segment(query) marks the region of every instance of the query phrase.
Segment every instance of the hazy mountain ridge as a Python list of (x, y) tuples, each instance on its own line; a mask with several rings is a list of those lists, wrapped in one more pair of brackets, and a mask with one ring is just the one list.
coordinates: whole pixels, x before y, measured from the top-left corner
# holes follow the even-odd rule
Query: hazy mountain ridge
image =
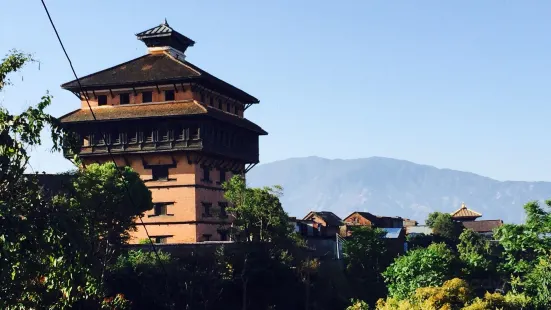
[(463, 201), (471, 208), (483, 214), (483, 219), (502, 219), (507, 222), (523, 222), (523, 204), (531, 200), (543, 200), (551, 198), (551, 182), (498, 181), (472, 173), (438, 168), (395, 159), (378, 157), (348, 160), (331, 160), (318, 157), (290, 158), (289, 159), (257, 166), (248, 173), (247, 178), (250, 186), (282, 185), (284, 189), (282, 200), (285, 209), (293, 216), (301, 217), (311, 210), (329, 210), (343, 217), (354, 211), (368, 211), (378, 215), (403, 216), (423, 221), (431, 211), (451, 212), (457, 209)]

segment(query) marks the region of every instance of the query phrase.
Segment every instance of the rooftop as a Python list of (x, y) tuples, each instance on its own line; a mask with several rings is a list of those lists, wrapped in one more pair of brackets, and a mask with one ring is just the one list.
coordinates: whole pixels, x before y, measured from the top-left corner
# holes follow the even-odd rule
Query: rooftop
[[(262, 128), (247, 119), (210, 107), (206, 107), (193, 100), (158, 103), (150, 103), (134, 104), (115, 106), (105, 106), (92, 109), (98, 121), (129, 120), (133, 120), (145, 118), (170, 117), (181, 117), (195, 115), (203, 115), (250, 130), (254, 131), (262, 135), (268, 134)], [(75, 110), (59, 118), (62, 123), (81, 123), (95, 121), (89, 108)]]
[(501, 220), (481, 220), (479, 221), (472, 221), (464, 222), (462, 223), (465, 228), (470, 229), (476, 232), (481, 233), (492, 232), (494, 228), (495, 228), (499, 227), (503, 225), (503, 221)]
[(451, 213), (452, 218), (477, 218), (482, 216), (482, 214), (467, 208), (465, 204), (466, 203), (462, 203), (462, 207), (457, 210)]
[[(103, 70), (90, 74), (79, 79), (80, 84), (85, 91), (90, 91), (102, 89), (110, 89), (160, 85), (165, 84), (196, 83), (219, 92), (227, 94), (237, 100), (247, 103), (259, 103), (258, 99), (239, 89), (215, 77), (207, 72), (188, 62), (182, 59), (177, 59), (166, 53), (158, 53), (154, 54), (148, 54)], [(75, 92), (80, 92), (80, 87), (77, 81), (75, 80), (60, 85), (63, 88)]]
[(310, 213), (305, 216), (303, 220), (305, 220), (312, 215), (316, 215), (323, 219), (326, 223), (327, 225), (334, 226), (341, 226), (342, 224), (342, 219), (336, 215), (332, 212), (328, 211), (311, 211)]

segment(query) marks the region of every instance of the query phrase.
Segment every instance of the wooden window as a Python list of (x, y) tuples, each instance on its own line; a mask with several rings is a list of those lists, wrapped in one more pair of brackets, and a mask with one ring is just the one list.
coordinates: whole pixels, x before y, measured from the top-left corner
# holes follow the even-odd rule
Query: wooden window
[(190, 129), (190, 137), (192, 140), (196, 140), (200, 138), (200, 134), (199, 129), (198, 127), (193, 127), (191, 128)]
[(175, 99), (174, 90), (165, 90), (164, 93), (165, 101), (174, 101)]
[(185, 140), (186, 134), (186, 129), (182, 127), (179, 127), (179, 129), (177, 129), (176, 134), (176, 139), (179, 140)]
[(97, 97), (98, 101), (98, 106), (102, 106), (107, 105), (107, 95), (100, 95)]
[(239, 115), (239, 107), (236, 103), (234, 106), (234, 113), (237, 115)]
[(121, 133), (116, 130), (110, 134), (110, 140), (111, 144), (116, 145), (121, 144), (122, 141), (121, 137)]
[(147, 103), (152, 102), (152, 92), (150, 91), (145, 91), (147, 92), (142, 92), (142, 101), (143, 103)]
[(213, 101), (214, 100), (212, 96), (209, 98), (209, 104), (210, 106), (214, 106)]
[(167, 215), (167, 204), (161, 203), (158, 203), (154, 204), (154, 215), (157, 216), (163, 215)]
[(152, 236), (151, 238), (153, 242), (153, 243), (160, 244), (166, 244), (168, 241), (169, 236)]
[(168, 181), (169, 177), (169, 170), (168, 166), (160, 165), (156, 166), (152, 166), (151, 171), (152, 169), (152, 180), (157, 181)]
[(210, 177), (210, 168), (206, 166), (204, 166), (202, 167), (203, 171), (203, 177), (202, 181), (210, 183), (211, 182)]
[(205, 217), (210, 217), (212, 216), (211, 211), (212, 207), (212, 203), (202, 202), (203, 212), (202, 216)]
[(227, 102), (226, 105), (226, 111), (229, 113), (231, 113), (231, 106), (230, 102)]
[(228, 241), (228, 236), (227, 231), (218, 231), (218, 232), (220, 236), (220, 240), (223, 241)]
[(219, 172), (219, 183), (221, 184), (225, 182), (226, 180), (226, 171), (222, 169), (220, 169)]
[(143, 141), (146, 142), (154, 142), (154, 130), (150, 128), (145, 128), (143, 132)]
[(105, 145), (105, 142), (103, 138), (103, 134), (99, 132), (93, 134), (93, 140), (92, 144), (95, 145)]
[(124, 93), (119, 95), (120, 100), (120, 104), (122, 105), (125, 104), (129, 104), (130, 100), (129, 99), (129, 95), (131, 94), (127, 93)]
[(160, 137), (160, 141), (162, 142), (166, 142), (170, 141), (171, 137), (171, 130), (166, 128), (164, 129), (162, 129), (159, 133)]
[(127, 143), (130, 144), (134, 144), (138, 143), (138, 131), (134, 130), (129, 130), (127, 134)]
[(219, 202), (220, 213), (219, 216), (221, 218), (227, 218), (227, 213), (226, 211), (228, 204), (227, 202)]
[(210, 241), (211, 237), (211, 234), (203, 234), (202, 237), (203, 235), (203, 240), (206, 241)]
[(218, 100), (218, 109), (222, 110), (223, 108), (222, 104), (222, 100)]

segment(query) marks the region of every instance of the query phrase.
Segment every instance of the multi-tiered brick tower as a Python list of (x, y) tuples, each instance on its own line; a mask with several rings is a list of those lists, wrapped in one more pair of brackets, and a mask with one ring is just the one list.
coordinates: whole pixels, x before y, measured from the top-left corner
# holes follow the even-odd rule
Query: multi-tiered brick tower
[[(221, 184), (235, 174), (245, 173), (259, 161), (259, 136), (267, 134), (264, 130), (244, 117), (245, 110), (260, 101), (245, 92), (219, 79), (186, 61), (185, 52), (187, 48), (194, 45), (194, 41), (172, 29), (166, 22), (158, 26), (137, 34), (137, 38), (146, 44), (148, 51), (146, 55), (81, 78), (81, 87), (74, 81), (63, 84), (63, 88), (75, 93), (81, 99), (81, 108), (62, 116), (61, 120), (65, 126), (79, 135), (82, 145), (80, 154), (84, 164), (110, 162), (109, 149), (120, 166), (128, 165), (138, 172), (151, 190), (155, 207), (145, 214), (144, 221), (153, 240), (158, 243), (174, 243), (197, 242), (212, 240), (227, 240), (228, 236), (226, 231), (228, 219), (224, 211), (227, 204), (224, 199)], [(134, 236), (133, 243), (147, 237), (142, 226)], [(93, 120), (86, 98), (90, 104), (97, 120)], [(106, 135), (105, 142), (101, 133)]]

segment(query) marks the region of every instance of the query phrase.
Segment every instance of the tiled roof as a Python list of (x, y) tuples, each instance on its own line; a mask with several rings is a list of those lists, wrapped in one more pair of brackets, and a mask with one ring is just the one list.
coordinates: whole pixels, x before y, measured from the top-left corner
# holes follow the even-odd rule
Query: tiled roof
[(149, 38), (163, 36), (168, 36), (172, 35), (176, 36), (183, 41), (187, 41), (191, 47), (196, 43), (192, 40), (176, 31), (171, 27), (168, 24), (165, 19), (165, 22), (159, 25), (149, 29), (136, 34), (137, 38), (141, 40), (145, 38)]
[[(211, 107), (205, 107), (194, 101), (189, 100), (187, 101), (177, 101), (169, 103), (150, 103), (126, 105), (114, 106), (108, 106), (93, 108), (94, 115), (98, 121), (123, 120), (163, 117), (170, 117), (194, 115), (203, 115), (250, 130), (254, 131), (262, 135), (267, 134), (261, 127), (246, 119), (216, 109)], [(94, 121), (92, 114), (88, 108), (75, 110), (59, 118), (62, 123), (74, 123)]]
[(381, 222), (385, 220), (402, 220), (403, 222), (403, 218), (400, 217), (382, 216), (375, 215), (368, 212), (364, 212), (356, 211), (351, 214), (347, 217), (345, 219), (349, 218), (350, 217), (356, 213), (372, 222), (374, 226), (381, 226)]
[(488, 232), (492, 232), (494, 228), (495, 228), (499, 227), (503, 225), (503, 221), (501, 220), (483, 220), (479, 221), (470, 221), (464, 222), (462, 223), (465, 228), (470, 229), (476, 232), (483, 233)]
[[(258, 103), (258, 99), (235, 87), (215, 77), (194, 65), (186, 61), (176, 59), (164, 53), (162, 54), (148, 54), (115, 66), (80, 78), (80, 83), (85, 90), (93, 90), (120, 87), (133, 87), (149, 85), (195, 82), (218, 91), (232, 93), (237, 99), (247, 103)], [(77, 82), (78, 81), (74, 80), (61, 85), (62, 88), (77, 92), (81, 90)]]
[(316, 215), (320, 217), (325, 221), (327, 225), (332, 226), (341, 226), (342, 224), (342, 219), (336, 215), (332, 212), (328, 211), (312, 211), (303, 219), (305, 220), (312, 214)]
[(452, 218), (465, 218), (480, 217), (483, 215), (479, 213), (467, 208), (465, 204), (463, 203), (460, 209), (456, 210), (455, 212), (451, 213)]

